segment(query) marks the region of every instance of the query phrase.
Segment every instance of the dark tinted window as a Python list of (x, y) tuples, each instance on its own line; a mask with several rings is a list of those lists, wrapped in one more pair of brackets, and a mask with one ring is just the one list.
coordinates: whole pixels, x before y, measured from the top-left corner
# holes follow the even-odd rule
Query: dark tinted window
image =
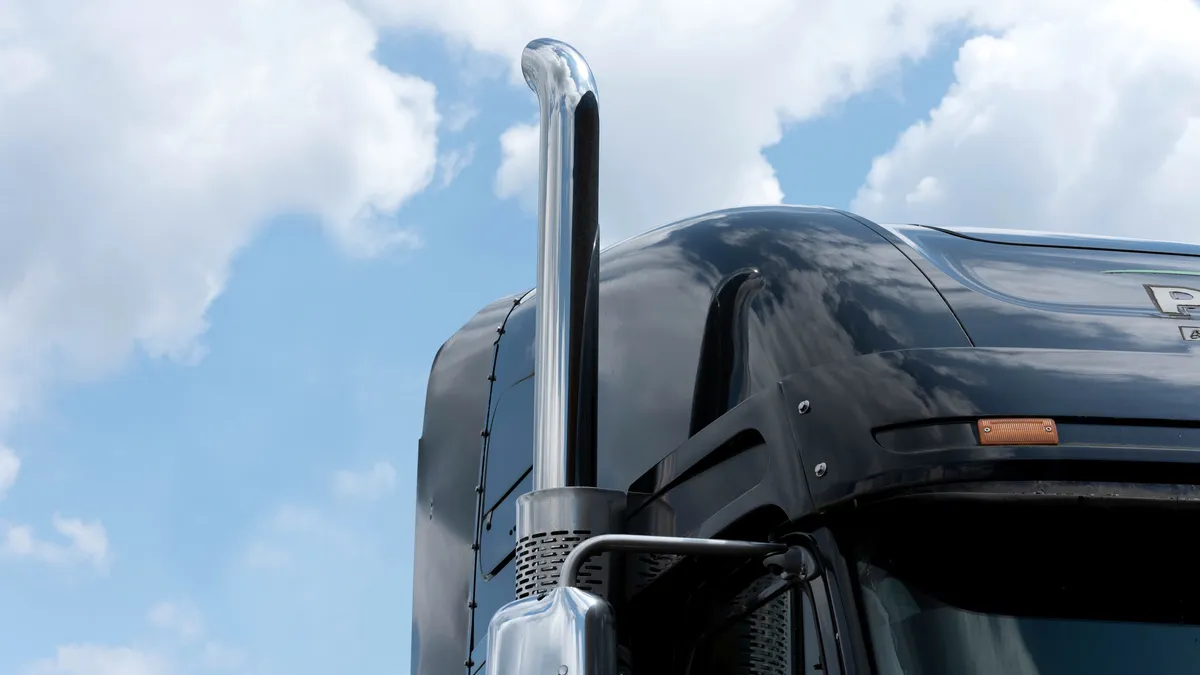
[(1191, 541), (1200, 519), (1192, 512), (1120, 511), (1057, 507), (1036, 509), (1009, 505), (997, 507), (955, 507), (897, 511), (871, 528), (859, 529), (853, 537), (862, 610), (878, 671), (888, 675), (1020, 675), (1129, 674), (1180, 675), (1200, 672), (1200, 585), (1194, 572), (1197, 555)]

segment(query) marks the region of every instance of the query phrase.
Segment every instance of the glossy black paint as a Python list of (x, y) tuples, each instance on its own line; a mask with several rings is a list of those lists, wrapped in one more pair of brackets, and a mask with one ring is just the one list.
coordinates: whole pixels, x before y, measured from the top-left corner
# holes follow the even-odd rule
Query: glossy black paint
[(513, 306), (514, 299), (503, 299), (484, 308), (442, 346), (435, 357), (427, 389), (424, 425), (418, 453), (411, 664), (412, 673), (447, 672), (450, 665), (461, 669), (467, 653), (471, 615), (469, 604), (475, 578), (473, 549), (479, 517), (476, 491), (482, 447), (480, 431), (489, 403), (489, 377), (492, 372), (497, 331)]
[[(1178, 327), (1184, 322), (1163, 317), (1149, 298), (1144, 284), (1200, 288), (1200, 246), (1164, 243), (1160, 248), (1171, 253), (1149, 253), (1156, 247), (1137, 243), (1139, 250), (1124, 251), (1101, 248), (1114, 245), (1116, 240), (1053, 236), (1040, 241), (1031, 235), (994, 235), (995, 240), (1015, 243), (999, 244), (928, 228), (908, 226), (888, 228), (890, 233), (912, 248), (912, 257), (952, 306), (976, 347), (1062, 348), (1152, 352), (1195, 353), (1200, 343), (1183, 341)], [(1192, 276), (1129, 272), (1140, 270), (1165, 270), (1196, 273)], [(1190, 323), (1200, 325), (1200, 316)]]
[[(713, 213), (652, 231), (601, 252), (597, 485), (636, 492), (629, 527), (634, 531), (703, 536), (725, 533), (753, 514), (764, 527), (782, 527), (851, 501), (948, 481), (1029, 479), (1106, 480), (1098, 468), (1119, 461), (1148, 467), (1191, 464), (1200, 424), (1200, 359), (1178, 331), (1181, 320), (1158, 317), (1142, 283), (1179, 284), (1181, 280), (1105, 274), (1112, 269), (1161, 268), (1200, 270), (1200, 259), (1175, 246), (1169, 255), (1121, 252), (1079, 243), (1064, 249), (1059, 239), (997, 243), (924, 228), (881, 226), (839, 211), (799, 207), (758, 207)], [(512, 529), (516, 497), (529, 489), (535, 293), (490, 305), (448, 342), (433, 364), (419, 470), (413, 674), (430, 675), (480, 668), (490, 615), (512, 596)], [(982, 448), (969, 423), (979, 415), (1057, 416), (1065, 444), (1054, 448)], [(1127, 446), (1104, 443), (1120, 433)]]
[[(866, 356), (849, 363), (821, 366), (786, 378), (781, 385), (788, 403), (812, 400), (812, 413), (792, 417), (796, 448), (806, 466), (827, 465), (823, 477), (806, 471), (815, 509), (822, 510), (848, 499), (884, 495), (899, 488), (941, 483), (1042, 477), (1083, 478), (1086, 464), (1118, 463), (1109, 480), (1131, 479), (1134, 465), (1161, 465), (1165, 476), (1180, 476), (1180, 465), (1200, 463), (1195, 427), (1200, 427), (1200, 359), (1188, 355), (1074, 350), (973, 349), (908, 349)], [(1006, 416), (1055, 418), (1059, 426), (1060, 445), (1012, 447), (979, 445), (974, 423), (978, 418)], [(889, 443), (901, 430), (910, 432), (907, 445)], [(1116, 434), (1124, 434), (1123, 443), (1114, 443)]]

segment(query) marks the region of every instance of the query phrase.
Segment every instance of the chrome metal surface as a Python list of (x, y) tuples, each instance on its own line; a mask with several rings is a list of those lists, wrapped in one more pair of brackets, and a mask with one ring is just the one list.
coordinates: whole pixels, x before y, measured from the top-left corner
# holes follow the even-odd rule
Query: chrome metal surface
[(1194, 288), (1174, 286), (1165, 286), (1146, 284), (1145, 287), (1156, 308), (1164, 315), (1177, 318), (1191, 317), (1191, 309), (1200, 310), (1200, 290)]
[(576, 581), (585, 560), (601, 553), (615, 551), (632, 551), (707, 556), (743, 556), (748, 557), (763, 556), (786, 551), (788, 546), (782, 543), (756, 542), (729, 540), (620, 534), (597, 535), (578, 544), (565, 559), (558, 582), (559, 588), (576, 586)]
[[(582, 487), (540, 489), (523, 495), (517, 499), (516, 552), (516, 598), (543, 595), (556, 587), (562, 564), (576, 547), (595, 536), (618, 532), (622, 526), (626, 499), (625, 492)], [(578, 588), (592, 592), (601, 597), (609, 597), (610, 590), (617, 582), (617, 567), (607, 554), (590, 559), (578, 574)]]
[(576, 588), (556, 588), (543, 598), (529, 598), (515, 601), (501, 608), (493, 617), (489, 625), (487, 669), (493, 675), (617, 675), (617, 643), (614, 611), (610, 604), (598, 596)]
[(596, 220), (598, 125), (596, 114), (596, 86), (589, 65), (575, 49), (556, 40), (541, 39), (528, 43), (522, 55), (522, 70), (526, 81), (538, 96), (540, 109), (537, 310), (535, 346), (535, 385), (533, 490), (579, 484), (580, 463), (592, 465), (581, 470), (594, 485), (596, 354), (598, 279), (598, 228)]

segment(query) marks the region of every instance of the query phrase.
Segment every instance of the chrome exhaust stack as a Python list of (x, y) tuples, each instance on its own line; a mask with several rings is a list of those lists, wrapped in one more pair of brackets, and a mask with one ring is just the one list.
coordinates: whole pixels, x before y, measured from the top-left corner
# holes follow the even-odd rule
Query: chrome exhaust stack
[(493, 675), (513, 675), (536, 672), (573, 675), (616, 675), (615, 612), (607, 597), (618, 584), (610, 552), (589, 557), (572, 588), (557, 588), (563, 564), (579, 544), (596, 536), (617, 533), (624, 523), (625, 492), (596, 488), (599, 244), (598, 213), (599, 124), (596, 85), (589, 65), (573, 47), (553, 39), (538, 39), (525, 46), (521, 64), (526, 82), (537, 95), (540, 107), (537, 306), (535, 341), (533, 490), (517, 498), (516, 545), (516, 599), (493, 616), (489, 627), (488, 668)]
[[(592, 536), (616, 532), (621, 525), (627, 496), (621, 491), (596, 489), (596, 435), (597, 415), (599, 239), (598, 220), (599, 117), (596, 85), (589, 65), (573, 47), (555, 40), (541, 39), (529, 43), (522, 54), (522, 70), (529, 87), (537, 94), (540, 108), (537, 307), (535, 342), (533, 490), (517, 499), (516, 597), (542, 596), (555, 586), (561, 562), (578, 543)], [(586, 582), (580, 586), (603, 597), (615, 582), (607, 554), (588, 565)]]
[(533, 490), (595, 485), (597, 333), (598, 327), (598, 165), (599, 125), (596, 86), (590, 68), (581, 55), (568, 45), (543, 38), (532, 42), (523, 50), (522, 69), (527, 83), (538, 95), (540, 107), (537, 308), (536, 326)]

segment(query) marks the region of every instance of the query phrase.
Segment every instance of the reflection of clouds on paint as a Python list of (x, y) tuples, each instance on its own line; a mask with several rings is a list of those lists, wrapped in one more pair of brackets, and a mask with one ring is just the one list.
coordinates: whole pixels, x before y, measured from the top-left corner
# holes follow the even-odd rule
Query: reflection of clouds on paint
[(901, 252), (866, 226), (826, 209), (753, 207), (708, 214), (665, 227), (607, 250), (602, 276), (600, 414), (602, 447), (601, 474), (617, 484), (634, 478), (688, 438), (693, 390), (708, 313), (718, 287), (733, 274), (757, 269), (761, 280), (745, 302), (743, 316), (730, 315), (747, 349), (730, 353), (746, 362), (733, 365), (748, 375), (747, 386), (733, 394), (743, 399), (790, 374), (819, 364), (841, 361), (861, 353), (918, 346), (967, 346), (966, 338), (937, 292)]
[(977, 345), (1182, 352), (1188, 348), (1174, 327), (1161, 321), (1143, 286), (1150, 276), (1105, 274), (1105, 270), (1154, 268), (1166, 265), (1175, 269), (1195, 264), (1191, 258), (1127, 252), (1076, 249), (1068, 252), (1052, 248), (983, 243), (920, 228), (899, 226), (892, 228), (899, 237), (923, 255), (925, 270), (945, 295)]

